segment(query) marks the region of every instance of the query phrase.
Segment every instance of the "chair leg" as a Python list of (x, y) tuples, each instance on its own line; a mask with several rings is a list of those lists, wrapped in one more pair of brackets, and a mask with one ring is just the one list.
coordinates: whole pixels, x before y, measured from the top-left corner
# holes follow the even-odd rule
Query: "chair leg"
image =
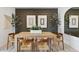
[(60, 43), (61, 42), (58, 42), (58, 46)]
[(8, 36), (7, 45), (7, 51), (9, 47), (9, 38)]
[(64, 51), (64, 42), (62, 40), (63, 49)]
[(31, 45), (32, 49), (32, 53), (34, 50), (34, 43), (33, 41)]
[(17, 53), (19, 51), (18, 42), (18, 38), (17, 41)]
[(59, 48), (60, 42), (58, 42), (57, 47), (57, 48), (59, 52)]

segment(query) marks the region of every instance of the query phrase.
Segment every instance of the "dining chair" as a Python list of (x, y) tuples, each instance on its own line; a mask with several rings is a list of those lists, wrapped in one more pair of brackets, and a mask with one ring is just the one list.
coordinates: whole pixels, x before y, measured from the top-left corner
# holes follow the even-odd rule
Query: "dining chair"
[(32, 46), (33, 46), (32, 42), (33, 44), (33, 39), (25, 38), (27, 39), (23, 38), (17, 38), (18, 42), (17, 40), (18, 43), (17, 44), (18, 48), (17, 46), (18, 49), (16, 50), (20, 52), (26, 51), (29, 52), (27, 51), (32, 51)]
[(7, 45), (7, 49), (12, 46), (14, 46), (15, 38), (14, 40), (15, 33), (9, 33), (8, 36)]
[(50, 49), (48, 43), (48, 37), (40, 37), (42, 38), (38, 38), (37, 41), (37, 51), (44, 51), (42, 52), (46, 51), (49, 51)]
[(58, 33), (56, 37), (57, 39), (56, 40), (58, 48), (61, 42), (62, 43), (62, 47), (64, 51), (64, 43), (63, 34), (62, 33)]

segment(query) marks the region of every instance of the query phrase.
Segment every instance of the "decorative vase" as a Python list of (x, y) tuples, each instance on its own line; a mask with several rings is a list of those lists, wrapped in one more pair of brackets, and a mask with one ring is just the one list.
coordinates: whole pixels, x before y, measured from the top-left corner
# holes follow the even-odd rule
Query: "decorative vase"
[(12, 27), (12, 32), (16, 33), (15, 32), (15, 27)]
[(42, 32), (42, 30), (30, 30), (31, 33), (36, 33), (41, 34)]

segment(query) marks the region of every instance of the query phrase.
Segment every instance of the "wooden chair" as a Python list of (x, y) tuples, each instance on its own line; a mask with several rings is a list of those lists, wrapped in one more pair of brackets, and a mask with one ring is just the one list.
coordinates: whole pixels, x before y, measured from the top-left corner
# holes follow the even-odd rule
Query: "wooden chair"
[(17, 51), (21, 51), (19, 52), (24, 51), (32, 51), (32, 47), (33, 39), (30, 39), (26, 38), (28, 39), (21, 38), (16, 39), (18, 40), (17, 43), (18, 41), (17, 45), (18, 47)]
[(62, 33), (58, 33), (56, 37), (57, 38), (56, 41), (58, 45), (59, 48), (60, 43), (62, 43), (62, 47), (64, 51), (64, 40), (63, 42), (64, 38), (63, 40), (63, 34)]
[(44, 37), (43, 37), (39, 39), (37, 39), (37, 51), (49, 51), (50, 49), (48, 43), (48, 38)]
[(15, 38), (14, 40), (15, 33), (9, 33), (8, 36), (7, 45), (7, 49), (12, 46), (14, 46), (14, 44)]

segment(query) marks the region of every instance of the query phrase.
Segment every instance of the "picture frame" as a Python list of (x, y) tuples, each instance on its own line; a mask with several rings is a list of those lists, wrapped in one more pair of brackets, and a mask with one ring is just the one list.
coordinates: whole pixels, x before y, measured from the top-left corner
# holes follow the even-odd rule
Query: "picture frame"
[(34, 15), (27, 15), (26, 17), (26, 21), (27, 25), (26, 23), (27, 27), (27, 28), (31, 28), (32, 26), (36, 26), (36, 16)]
[(69, 28), (78, 28), (78, 15), (70, 15), (69, 18)]
[(42, 28), (47, 28), (47, 15), (38, 15), (38, 26)]

